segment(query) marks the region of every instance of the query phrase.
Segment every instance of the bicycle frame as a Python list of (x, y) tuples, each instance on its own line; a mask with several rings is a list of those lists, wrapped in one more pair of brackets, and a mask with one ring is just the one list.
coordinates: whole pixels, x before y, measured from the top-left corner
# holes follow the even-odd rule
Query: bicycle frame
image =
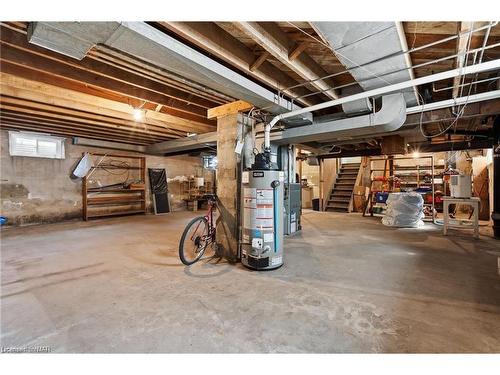
[[(204, 241), (207, 241), (205, 246), (207, 246), (211, 243), (215, 241), (215, 226), (213, 220), (213, 212), (216, 205), (215, 201), (209, 199), (208, 202), (208, 210), (206, 214), (203, 216), (207, 219), (208, 225), (208, 233), (200, 238)], [(193, 237), (197, 231), (201, 222), (199, 222), (196, 227), (191, 238), (190, 238), (192, 242), (194, 239)]]

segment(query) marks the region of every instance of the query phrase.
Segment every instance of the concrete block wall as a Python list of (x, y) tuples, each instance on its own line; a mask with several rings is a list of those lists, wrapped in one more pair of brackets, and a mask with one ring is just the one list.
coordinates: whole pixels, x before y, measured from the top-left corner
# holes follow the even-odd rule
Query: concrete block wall
[[(82, 206), (81, 180), (74, 180), (70, 178), (71, 173), (84, 152), (139, 155), (137, 153), (75, 145), (71, 145), (71, 139), (66, 139), (65, 146), (65, 159), (56, 159), (10, 156), (7, 130), (0, 130), (0, 215), (7, 217), (9, 225), (19, 225), (55, 222), (72, 219), (80, 219)], [(202, 170), (202, 161), (200, 157), (178, 156), (166, 157), (146, 155), (146, 168), (165, 168), (167, 172), (167, 177), (199, 175)], [(185, 205), (182, 199), (180, 186), (179, 182), (170, 182), (169, 187), (172, 210), (185, 210)], [(152, 204), (149, 192), (149, 181), (146, 173), (148, 211), (152, 211)], [(205, 173), (205, 178), (210, 179), (210, 174)]]

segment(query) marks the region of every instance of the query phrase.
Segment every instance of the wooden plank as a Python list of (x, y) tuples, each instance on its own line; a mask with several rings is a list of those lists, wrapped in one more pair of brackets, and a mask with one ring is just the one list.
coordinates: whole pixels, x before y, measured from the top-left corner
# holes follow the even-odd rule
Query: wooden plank
[(267, 59), (270, 55), (269, 52), (265, 51), (254, 61), (254, 62), (250, 64), (249, 69), (252, 73), (253, 72), (259, 68)]
[(309, 42), (305, 41), (298, 44), (289, 52), (288, 59), (291, 61), (295, 60), (301, 53), (305, 51), (305, 49), (309, 46)]
[(160, 128), (143, 124), (138, 125), (137, 123), (107, 116), (97, 115), (76, 110), (38, 103), (26, 100), (8, 97), (0, 96), (0, 110), (14, 112), (18, 112), (34, 116), (41, 115), (46, 117), (64, 120), (71, 122), (86, 123), (96, 125), (96, 128), (104, 127), (127, 130), (133, 132), (164, 136), (170, 135), (175, 137), (180, 135), (165, 128)]
[(451, 35), (456, 34), (458, 28), (457, 26), (457, 22), (432, 22), (426, 21), (424, 22), (420, 21), (418, 22), (404, 22), (404, 27), (407, 34), (421, 34), (423, 33), (441, 35)]
[(238, 22), (237, 26), (249, 36), (259, 45), (270, 53), (283, 64), (303, 79), (307, 81), (311, 81), (311, 85), (320, 90), (326, 90), (321, 94), (335, 100), (338, 98), (338, 93), (333, 89), (334, 83), (332, 79), (327, 79), (323, 80), (318, 78), (325, 77), (329, 73), (311, 57), (306, 53), (302, 52), (293, 60), (289, 60), (289, 51), (294, 49), (295, 42), (289, 39), (287, 33), (280, 29), (276, 23), (272, 22)]
[(115, 136), (133, 143), (137, 141), (150, 144), (165, 140), (173, 139), (173, 136), (156, 136), (117, 129), (97, 128), (94, 126), (83, 126), (80, 124), (77, 125), (72, 122), (68, 122), (51, 119), (47, 119), (38, 117), (25, 116), (24, 114), (2, 112), (0, 123), (16, 123), (39, 128), (42, 126), (48, 129), (60, 129), (75, 133), (75, 130), (84, 136), (85, 134), (99, 136)]
[(139, 203), (144, 202), (144, 199), (139, 195), (135, 196), (126, 196), (94, 197), (88, 197), (87, 199), (88, 205), (97, 205), (116, 204)]
[[(7, 95), (60, 106), (68, 108), (74, 108), (89, 112), (120, 118), (135, 122), (132, 112), (134, 107), (123, 103), (120, 103), (71, 90), (64, 89), (54, 86), (25, 79), (4, 73), (0, 73), (1, 88), (2, 92), (10, 92)], [(213, 130), (213, 127), (197, 123), (152, 110), (145, 110), (145, 122), (169, 129), (180, 130), (186, 132), (196, 132), (201, 133)]]
[[(457, 51), (456, 51), (458, 55), (456, 61), (456, 68), (463, 68), (464, 64), (466, 58), (464, 54), (467, 50), (469, 38), (469, 33), (461, 36), (458, 40), (457, 47)], [(457, 97), (460, 89), (458, 86), (463, 77), (458, 76), (454, 78), (454, 82), (453, 86), (454, 86), (452, 94), (454, 99)], [(464, 33), (472, 29), (473, 23), (471, 22), (461, 22), (460, 33)]]
[(101, 213), (88, 213), (87, 215), (87, 219), (94, 218), (104, 217), (119, 216), (135, 214), (139, 214), (140, 213), (144, 214), (145, 210), (140, 209), (142, 210), (132, 210), (115, 212)]
[(81, 137), (103, 140), (114, 142), (118, 142), (137, 145), (143, 145), (143, 146), (152, 144), (151, 142), (147, 142), (136, 140), (125, 139), (120, 137), (110, 136), (104, 136), (91, 134), (87, 132), (76, 131), (67, 129), (55, 129), (51, 127), (47, 127), (43, 125), (25, 125), (15, 122), (11, 122), (9, 119), (4, 122), (0, 123), (0, 128), (7, 129), (17, 130), (32, 131), (63, 136), (70, 137), (76, 136)]
[[(207, 108), (217, 105), (218, 101), (208, 100), (204, 95), (198, 96), (196, 92), (192, 90), (188, 92), (178, 87), (174, 87), (166, 83), (160, 83), (148, 77), (141, 76), (136, 72), (124, 70), (91, 58), (86, 58), (80, 61), (77, 61), (68, 57), (28, 43), (25, 35), (8, 29), (1, 28), (2, 55), (4, 55), (3, 50), (10, 46), (10, 53), (13, 48), (25, 54), (23, 55), (18, 53), (17, 57), (20, 58), (29, 54), (31, 59), (39, 59), (38, 63), (33, 65), (39, 66), (44, 65), (46, 69), (62, 69), (66, 68), (65, 72), (70, 76), (76, 74), (80, 76), (82, 81), (85, 80), (89, 83), (97, 80), (96, 75), (102, 79), (107, 78), (106, 83), (115, 86), (126, 90), (133, 86), (146, 90), (145, 94), (157, 93), (163, 96), (163, 103), (168, 102), (166, 97), (177, 99), (186, 103)], [(24, 62), (30, 63), (25, 58)]]
[[(19, 65), (3, 60), (0, 55), (1, 72), (9, 74), (30, 80), (48, 84), (67, 89), (126, 104), (138, 106), (144, 102), (136, 98), (102, 88), (94, 85), (88, 84), (63, 77), (44, 72), (30, 66)], [(203, 124), (216, 127), (215, 121), (206, 119), (206, 110), (198, 107), (189, 107), (189, 113), (176, 107), (162, 105), (161, 112), (177, 117)], [(155, 103), (149, 102), (144, 104), (144, 108), (152, 110), (156, 108)]]
[[(253, 77), (260, 80), (271, 87), (277, 88), (288, 87), (297, 85), (298, 81), (268, 61), (264, 61), (259, 68), (251, 72), (249, 68), (255, 60), (255, 52), (236, 37), (237, 34), (242, 32), (234, 26), (232, 34), (220, 26), (225, 23), (201, 22), (159, 22), (160, 25), (181, 36), (203, 50), (208, 52), (227, 62), (233, 66), (245, 72), (247, 72)], [(285, 93), (292, 96), (298, 96), (310, 93), (305, 87), (300, 87), (289, 91)], [(318, 97), (309, 97), (311, 98), (297, 100), (300, 104), (307, 105), (318, 104), (320, 101)], [(231, 22), (226, 24), (234, 25)]]
[(158, 86), (148, 84), (147, 80), (143, 79), (142, 85), (134, 80), (134, 76), (130, 74), (126, 77), (120, 78), (111, 75), (111, 73), (105, 74), (83, 69), (76, 65), (63, 64), (56, 59), (50, 59), (45, 56), (34, 54), (29, 50), (24, 51), (8, 45), (2, 42), (2, 61), (27, 67), (48, 74), (73, 80), (75, 82), (83, 82), (86, 84), (129, 96), (144, 101), (150, 101), (155, 103), (168, 105), (176, 109), (191, 113), (205, 109), (218, 104), (215, 102), (205, 101), (202, 106), (192, 94), (185, 94), (183, 99), (169, 95), (168, 87), (156, 85)]
[(249, 103), (242, 100), (240, 100), (230, 103), (224, 105), (209, 109), (207, 112), (207, 118), (214, 118), (236, 113), (247, 110), (252, 109), (253, 105)]

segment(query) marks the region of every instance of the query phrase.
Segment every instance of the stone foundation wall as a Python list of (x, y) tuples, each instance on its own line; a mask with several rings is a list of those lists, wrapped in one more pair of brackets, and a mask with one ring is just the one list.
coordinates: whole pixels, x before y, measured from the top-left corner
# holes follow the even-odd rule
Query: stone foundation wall
[[(71, 173), (81, 157), (83, 152), (93, 152), (115, 154), (140, 155), (136, 153), (75, 145), (71, 145), (71, 139), (66, 139), (65, 146), (65, 159), (56, 159), (10, 156), (9, 147), (8, 132), (3, 129), (0, 133), (0, 215), (7, 217), (9, 225), (20, 225), (55, 222), (81, 218), (82, 202), (81, 179), (70, 179)], [(165, 168), (167, 172), (167, 177), (172, 178), (179, 175), (198, 175), (203, 172), (201, 157), (180, 156), (166, 157), (146, 155), (146, 168)], [(182, 198), (180, 184), (172, 181), (169, 185), (171, 206), (173, 211), (185, 209), (185, 204)], [(149, 182), (146, 171), (147, 202), (148, 210), (152, 213), (152, 203), (149, 191)], [(210, 181), (210, 175), (207, 171), (205, 178)]]

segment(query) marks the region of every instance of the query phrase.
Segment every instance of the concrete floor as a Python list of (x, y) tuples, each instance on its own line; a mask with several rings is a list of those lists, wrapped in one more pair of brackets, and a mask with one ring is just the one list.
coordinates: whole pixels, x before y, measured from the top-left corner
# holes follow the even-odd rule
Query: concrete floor
[(252, 272), (238, 265), (205, 261), (190, 267), (184, 267), (177, 258), (177, 245), (181, 230), (194, 213), (184, 212), (163, 216), (135, 216), (87, 222), (76, 222), (2, 230), (1, 265), (1, 347), (49, 346), (53, 352), (500, 352), (500, 283), (495, 252), (499, 250), (499, 242), (484, 236), (477, 242), (468, 234), (441, 235), (441, 228), (430, 224), (421, 229), (386, 229), (377, 218), (363, 218), (357, 214), (318, 213), (308, 212), (303, 216), (304, 231), (286, 240), (285, 266), (272, 272)]

